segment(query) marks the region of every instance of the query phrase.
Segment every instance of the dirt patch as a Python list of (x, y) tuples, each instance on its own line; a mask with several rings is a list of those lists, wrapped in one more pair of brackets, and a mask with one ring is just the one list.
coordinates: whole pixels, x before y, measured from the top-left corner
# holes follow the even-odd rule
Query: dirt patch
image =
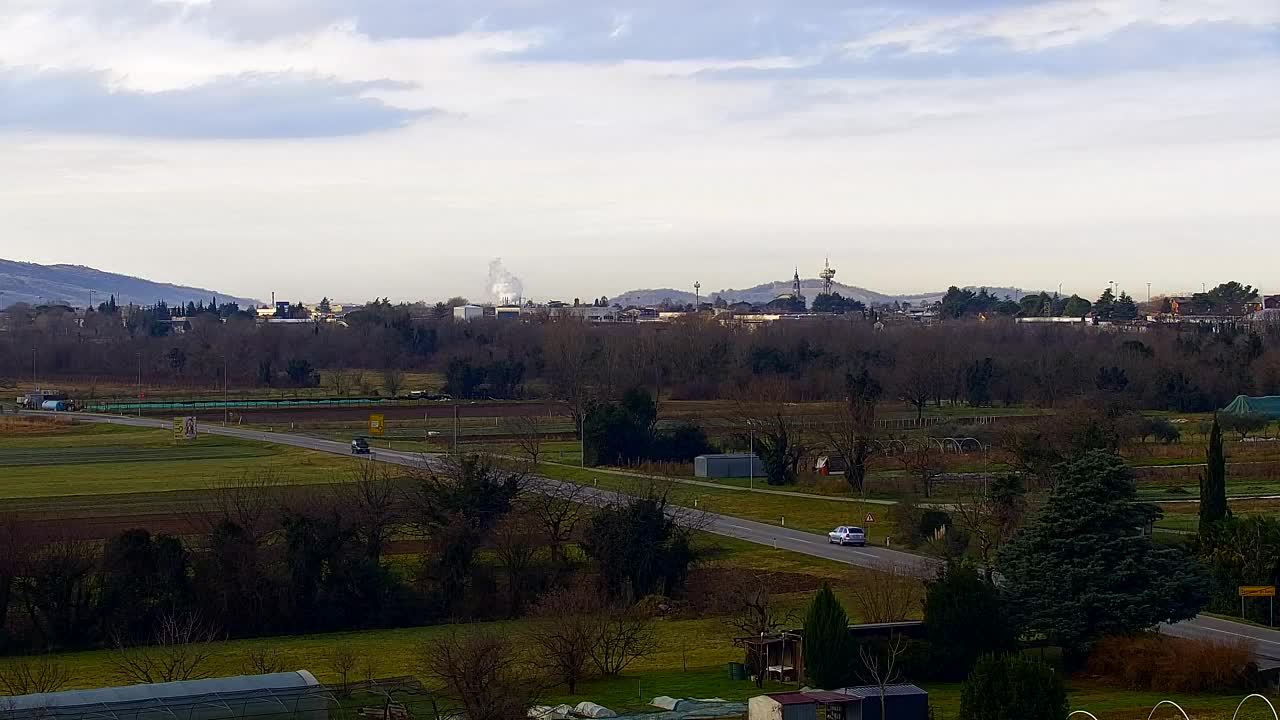
[[(455, 409), (452, 403), (424, 403), (417, 405), (338, 407), (314, 407), (306, 406), (247, 408), (231, 408), (229, 414), (233, 422), (265, 424), (332, 422), (365, 422), (370, 414), (383, 414), (388, 421), (453, 418)], [(458, 405), (458, 418), (479, 418), (563, 415), (563, 406), (555, 403), (469, 403)], [(200, 418), (221, 421), (224, 415), (222, 408), (206, 408), (192, 411), (175, 409), (151, 411), (144, 411), (145, 415), (173, 416), (193, 413)]]
[(58, 419), (42, 417), (18, 416), (19, 417), (0, 418), (0, 436), (31, 435), (41, 435), (53, 433), (70, 431), (75, 425)]

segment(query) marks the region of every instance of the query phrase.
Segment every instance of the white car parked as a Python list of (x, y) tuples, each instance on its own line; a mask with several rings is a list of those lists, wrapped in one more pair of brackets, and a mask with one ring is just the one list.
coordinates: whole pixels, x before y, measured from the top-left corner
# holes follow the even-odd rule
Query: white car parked
[(866, 546), (866, 534), (863, 528), (855, 526), (841, 526), (836, 528), (828, 534), (829, 543), (844, 545), (853, 545), (861, 547)]

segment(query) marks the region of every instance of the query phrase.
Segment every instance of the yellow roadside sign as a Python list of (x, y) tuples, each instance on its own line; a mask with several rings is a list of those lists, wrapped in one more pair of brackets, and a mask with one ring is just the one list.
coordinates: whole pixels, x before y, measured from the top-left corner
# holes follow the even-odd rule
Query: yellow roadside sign
[(385, 426), (385, 418), (383, 414), (370, 414), (368, 422), (368, 429), (371, 434), (383, 434)]
[(184, 439), (185, 431), (185, 418), (178, 417), (173, 419), (173, 434), (176, 441)]
[(1276, 586), (1239, 586), (1239, 593), (1240, 597), (1276, 597)]

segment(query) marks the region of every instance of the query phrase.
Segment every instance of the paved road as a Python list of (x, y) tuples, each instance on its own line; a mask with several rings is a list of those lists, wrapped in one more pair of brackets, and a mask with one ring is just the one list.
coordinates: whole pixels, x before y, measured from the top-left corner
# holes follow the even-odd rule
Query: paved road
[[(933, 575), (938, 566), (938, 560), (880, 547), (850, 548), (831, 545), (822, 536), (731, 516), (702, 513), (699, 518), (705, 530), (719, 535), (862, 567), (873, 567), (894, 564), (909, 568), (922, 577)], [(1267, 667), (1280, 666), (1280, 631), (1202, 615), (1180, 623), (1162, 626), (1162, 631), (1175, 636), (1191, 638), (1245, 639), (1253, 643), (1260, 665)], [(288, 445), (322, 452), (350, 454), (349, 444), (299, 435), (206, 424), (200, 427), (201, 432), (257, 441)], [(154, 428), (171, 428), (171, 422), (146, 418), (76, 413), (74, 420)], [(417, 467), (439, 461), (434, 456), (375, 448), (372, 457), (374, 461)], [(591, 504), (604, 505), (621, 499), (621, 493), (589, 487), (583, 500)], [(564, 487), (566, 482), (538, 477), (535, 482), (549, 488)]]

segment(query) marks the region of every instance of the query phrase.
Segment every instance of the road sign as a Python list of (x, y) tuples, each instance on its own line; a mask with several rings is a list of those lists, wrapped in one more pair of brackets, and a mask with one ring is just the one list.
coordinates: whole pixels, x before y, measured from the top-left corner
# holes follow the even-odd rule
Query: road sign
[(173, 418), (173, 433), (175, 441), (184, 439), (184, 424), (185, 418)]
[(864, 522), (869, 524), (875, 522), (874, 514), (867, 513), (864, 519)]
[(1240, 597), (1276, 597), (1276, 586), (1239, 586), (1239, 593)]
[(368, 429), (371, 434), (383, 434), (385, 426), (385, 418), (383, 414), (370, 414), (368, 422)]

